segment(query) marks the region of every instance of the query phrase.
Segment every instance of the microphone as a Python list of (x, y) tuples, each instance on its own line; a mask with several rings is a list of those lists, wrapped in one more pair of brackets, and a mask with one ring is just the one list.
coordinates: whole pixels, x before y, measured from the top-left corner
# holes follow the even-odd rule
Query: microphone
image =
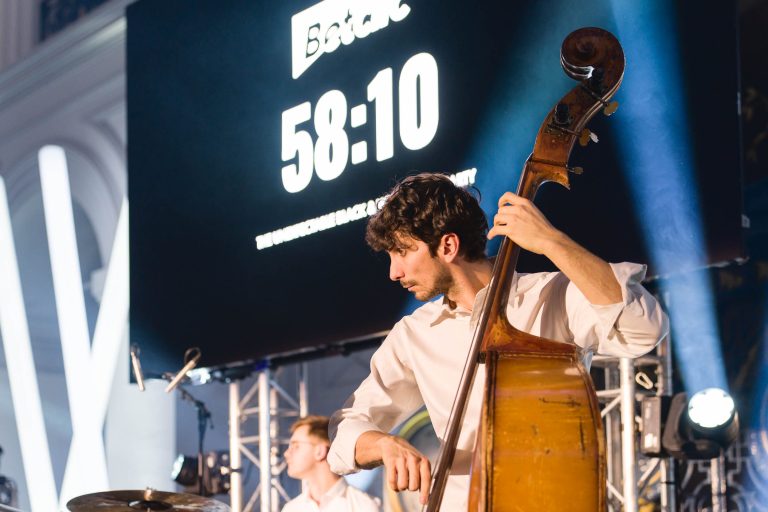
[(169, 393), (175, 389), (186, 375), (187, 372), (195, 368), (201, 356), (201, 352), (199, 348), (195, 347), (187, 350), (184, 357), (185, 363), (181, 370), (172, 378), (165, 390), (166, 393)]
[(130, 355), (133, 372), (137, 382), (138, 387), (141, 392), (145, 391), (144, 378), (141, 365), (139, 358), (140, 350), (137, 344), (132, 344), (130, 348)]

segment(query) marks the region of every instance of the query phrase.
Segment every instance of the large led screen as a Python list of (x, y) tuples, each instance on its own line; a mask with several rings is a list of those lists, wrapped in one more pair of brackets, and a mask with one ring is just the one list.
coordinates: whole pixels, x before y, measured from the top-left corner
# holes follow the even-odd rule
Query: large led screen
[[(127, 73), (131, 268), (131, 340), (142, 348), (143, 365), (159, 370), (178, 368), (185, 347), (201, 347), (205, 367), (255, 360), (270, 354), (369, 337), (384, 331), (415, 305), (404, 290), (389, 281), (387, 256), (375, 255), (363, 242), (365, 223), (396, 179), (418, 171), (439, 171), (453, 176), (457, 183), (477, 186), (489, 216), (503, 190), (513, 190), (544, 116), (574, 84), (560, 69), (560, 45), (567, 34), (582, 26), (600, 26), (618, 35), (627, 56), (626, 78), (616, 97), (621, 107), (612, 117), (598, 116), (591, 125), (600, 143), (575, 148), (571, 161), (586, 172), (572, 177), (572, 191), (553, 185), (541, 190), (537, 202), (554, 223), (589, 248), (609, 259), (649, 262), (658, 274), (741, 257), (735, 14), (729, 2), (690, 10), (684, 2), (537, 1), (299, 0), (141, 0), (128, 7)], [(523, 271), (550, 268), (542, 258), (526, 256), (521, 263)], [(690, 258), (674, 257), (682, 249)]]

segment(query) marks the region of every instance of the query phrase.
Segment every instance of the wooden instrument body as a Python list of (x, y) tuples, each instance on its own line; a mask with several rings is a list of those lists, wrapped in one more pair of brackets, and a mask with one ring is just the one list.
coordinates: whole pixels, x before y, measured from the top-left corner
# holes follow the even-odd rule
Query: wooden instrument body
[(499, 322), (490, 332), (489, 349), (485, 352), (486, 380), (483, 410), (472, 474), (469, 510), (507, 511), (562, 510), (591, 512), (604, 509), (605, 466), (602, 427), (597, 399), (591, 379), (580, 361), (579, 352), (575, 346), (531, 336)]

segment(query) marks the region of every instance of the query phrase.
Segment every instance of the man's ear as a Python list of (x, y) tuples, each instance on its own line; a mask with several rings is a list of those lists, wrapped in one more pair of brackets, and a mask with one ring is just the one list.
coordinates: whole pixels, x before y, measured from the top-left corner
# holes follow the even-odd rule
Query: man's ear
[(459, 237), (454, 233), (449, 233), (442, 236), (438, 250), (438, 254), (445, 262), (452, 262), (459, 255), (460, 243)]
[(314, 457), (317, 462), (320, 462), (326, 459), (329, 451), (329, 446), (324, 444), (316, 444), (314, 452)]

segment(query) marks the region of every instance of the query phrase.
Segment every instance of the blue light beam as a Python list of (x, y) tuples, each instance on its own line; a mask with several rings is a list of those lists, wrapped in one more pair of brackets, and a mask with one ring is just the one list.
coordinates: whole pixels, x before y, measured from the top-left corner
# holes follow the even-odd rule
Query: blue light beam
[(634, 206), (642, 223), (643, 235), (655, 267), (662, 276), (683, 268), (692, 270), (661, 283), (667, 297), (673, 335), (674, 350), (688, 393), (694, 393), (709, 386), (728, 390), (720, 345), (712, 291), (706, 271), (692, 271), (706, 262), (698, 192), (694, 179), (694, 167), (685, 105), (686, 99), (681, 72), (681, 59), (676, 37), (675, 4), (662, 0), (611, 0), (618, 37), (625, 51), (627, 67), (622, 87), (624, 100), (616, 124), (621, 152), (624, 156), (624, 168), (634, 199)]

